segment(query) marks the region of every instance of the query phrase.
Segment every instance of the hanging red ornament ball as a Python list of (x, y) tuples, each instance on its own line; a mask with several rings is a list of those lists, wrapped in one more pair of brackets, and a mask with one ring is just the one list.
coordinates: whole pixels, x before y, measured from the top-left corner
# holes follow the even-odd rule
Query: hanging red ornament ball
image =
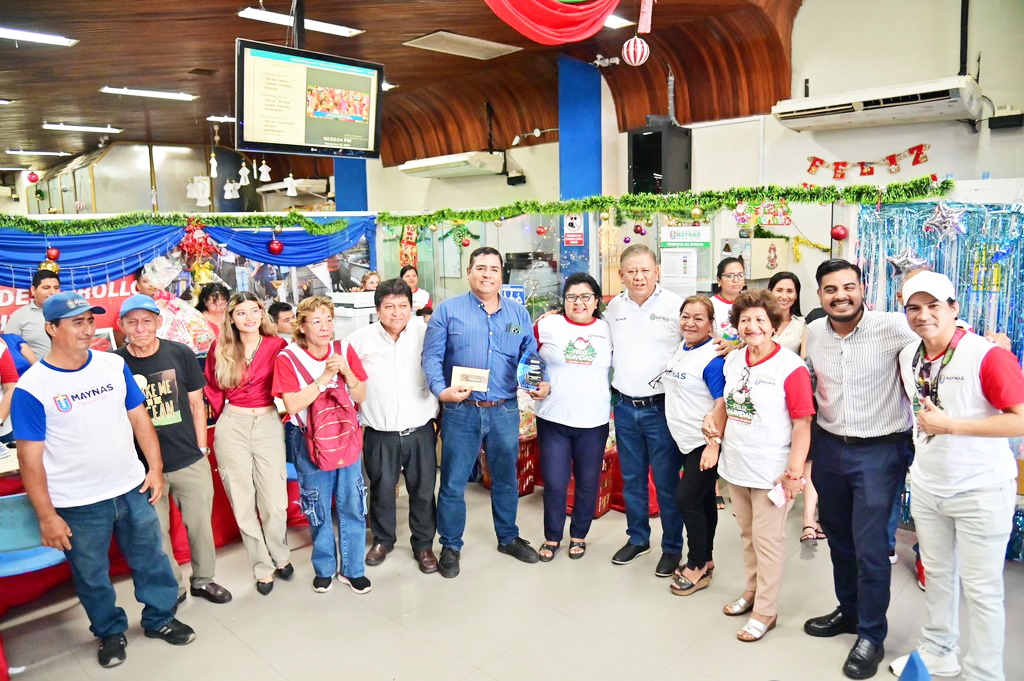
[(536, 233), (540, 236), (545, 236), (547, 232), (547, 228), (544, 226), (538, 226), (536, 229)]
[(841, 225), (837, 225), (832, 228), (831, 233), (832, 240), (841, 241), (845, 240), (848, 236), (848, 230), (845, 226)]
[(466, 248), (470, 246), (471, 242), (469, 238), (468, 237), (463, 239), (461, 243), (464, 248)]
[(640, 234), (643, 228), (640, 224), (636, 224), (633, 229), (634, 234)]
[(60, 258), (60, 250), (55, 247), (49, 247), (46, 251), (46, 259), (56, 261)]
[(35, 183), (39, 180), (39, 176), (36, 172), (32, 171), (27, 174), (27, 180), (31, 183)]
[(626, 244), (630, 243), (631, 239), (629, 236), (625, 236), (623, 239), (623, 243), (627, 243)]
[(631, 66), (639, 66), (645, 63), (650, 55), (650, 49), (646, 41), (638, 36), (635, 36), (624, 43), (622, 50), (622, 56), (624, 61)]
[(267, 249), (270, 254), (275, 255), (279, 255), (283, 252), (284, 248), (284, 244), (280, 241), (275, 238), (268, 243)]

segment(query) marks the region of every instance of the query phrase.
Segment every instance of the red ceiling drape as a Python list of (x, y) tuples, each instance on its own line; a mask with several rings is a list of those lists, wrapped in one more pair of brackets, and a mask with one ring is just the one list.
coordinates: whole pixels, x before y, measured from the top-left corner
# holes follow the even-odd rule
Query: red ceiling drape
[(582, 4), (566, 4), (557, 0), (484, 0), (498, 17), (525, 36), (536, 42), (547, 45), (557, 45), (585, 40), (601, 30), (606, 19), (617, 7), (620, 0), (591, 0)]

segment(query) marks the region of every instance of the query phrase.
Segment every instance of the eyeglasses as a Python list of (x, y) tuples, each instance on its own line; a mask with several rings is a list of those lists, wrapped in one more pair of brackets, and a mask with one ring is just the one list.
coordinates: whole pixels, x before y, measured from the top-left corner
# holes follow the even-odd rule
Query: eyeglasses
[(596, 295), (589, 293), (585, 293), (583, 294), (567, 294), (563, 297), (567, 302), (572, 303), (578, 300), (585, 303), (591, 301)]
[(722, 274), (720, 278), (730, 280), (736, 281), (741, 280), (745, 280), (745, 273), (728, 273), (726, 274)]
[(925, 398), (932, 398), (931, 381), (932, 362), (922, 362), (917, 379), (917, 386), (920, 397)]
[(649, 387), (655, 390), (658, 390), (662, 388), (662, 377), (669, 372), (667, 368), (656, 376), (648, 382)]

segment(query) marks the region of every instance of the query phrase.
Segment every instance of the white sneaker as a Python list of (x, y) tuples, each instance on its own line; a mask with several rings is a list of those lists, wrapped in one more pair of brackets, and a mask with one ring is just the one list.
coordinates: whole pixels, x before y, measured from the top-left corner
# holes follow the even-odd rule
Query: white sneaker
[[(930, 674), (934, 676), (944, 676), (949, 677), (958, 676), (961, 672), (961, 668), (957, 658), (958, 647), (952, 652), (941, 655), (934, 654), (925, 649), (924, 645), (919, 645), (917, 651), (922, 661)], [(910, 658), (910, 654), (906, 654), (893, 660), (889, 666), (890, 671), (897, 677), (901, 676)]]
[(889, 554), (889, 560), (890, 564), (895, 565), (898, 561), (898, 556), (895, 551), (891, 551)]

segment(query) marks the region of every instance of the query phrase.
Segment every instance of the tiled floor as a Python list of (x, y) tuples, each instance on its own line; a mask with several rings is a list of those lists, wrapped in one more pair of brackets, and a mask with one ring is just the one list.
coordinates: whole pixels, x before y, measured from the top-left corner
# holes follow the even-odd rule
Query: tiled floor
[[(790, 551), (777, 628), (756, 644), (741, 643), (733, 637), (743, 618), (726, 618), (719, 609), (742, 589), (739, 537), (731, 512), (724, 510), (718, 533), (715, 582), (708, 590), (685, 599), (669, 595), (668, 580), (654, 578), (656, 551), (626, 567), (612, 566), (610, 556), (624, 541), (624, 516), (613, 511), (593, 524), (587, 556), (571, 562), (563, 550), (551, 564), (525, 565), (496, 552), (487, 492), (472, 484), (468, 494), (470, 509), (461, 576), (453, 581), (418, 573), (407, 546), (399, 546), (380, 567), (367, 569), (374, 591), (359, 597), (338, 583), (327, 595), (312, 592), (308, 534), (298, 529), (290, 534), (297, 577), (291, 582), (278, 582), (270, 596), (262, 597), (253, 589), (241, 543), (220, 550), (217, 579), (236, 594), (232, 603), (220, 606), (189, 598), (178, 614), (199, 633), (195, 643), (179, 649), (142, 636), (130, 579), (117, 582), (118, 598), (131, 620), (127, 663), (110, 670), (99, 668), (85, 615), (68, 587), (40, 602), (14, 612), (0, 625), (10, 663), (29, 667), (18, 679), (73, 681), (87, 679), (262, 681), (329, 678), (432, 681), (610, 680), (693, 681), (823, 681), (844, 679), (840, 668), (854, 637), (811, 639), (800, 629), (805, 618), (826, 613), (835, 606), (826, 545), (811, 550), (798, 544), (800, 514), (790, 515)], [(914, 585), (912, 536), (901, 531), (890, 612), (889, 658), (914, 647), (923, 610), (923, 595)], [(1007, 563), (1007, 679), (1024, 679), (1024, 651), (1017, 643), (1024, 628), (1024, 564)], [(519, 525), (525, 537), (539, 544), (542, 509), (540, 492), (520, 501)], [(405, 496), (399, 502), (400, 515), (407, 511)], [(877, 678), (894, 678), (885, 670)]]

